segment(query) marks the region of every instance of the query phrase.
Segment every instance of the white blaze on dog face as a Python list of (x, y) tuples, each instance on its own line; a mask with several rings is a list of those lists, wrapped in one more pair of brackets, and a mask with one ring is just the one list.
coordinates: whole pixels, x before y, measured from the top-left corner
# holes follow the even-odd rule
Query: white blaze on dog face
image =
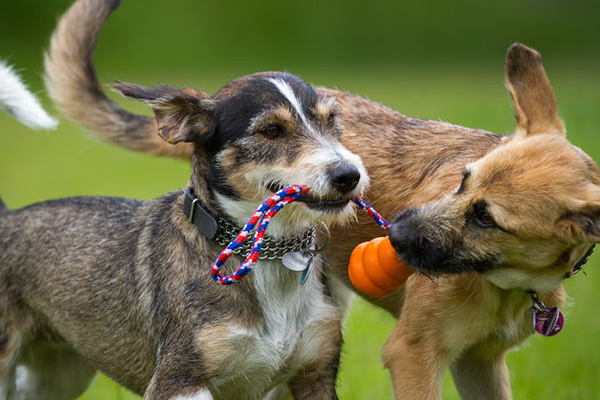
[(307, 129), (311, 129), (308, 120), (305, 115), (301, 104), (299, 99), (294, 91), (288, 83), (284, 79), (269, 78), (268, 80), (274, 85), (289, 102), (300, 118), (304, 124)]

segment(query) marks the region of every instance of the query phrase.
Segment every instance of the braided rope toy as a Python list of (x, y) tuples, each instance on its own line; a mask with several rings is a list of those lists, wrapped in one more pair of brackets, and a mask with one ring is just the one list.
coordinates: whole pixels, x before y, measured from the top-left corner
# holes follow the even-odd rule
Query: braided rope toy
[(385, 219), (370, 205), (362, 199), (358, 197), (355, 197), (351, 199), (360, 207), (367, 212), (369, 216), (374, 219), (374, 221), (387, 231), (389, 230), (390, 223)]
[[(309, 187), (302, 185), (292, 185), (276, 192), (263, 202), (256, 210), (235, 239), (222, 251), (213, 264), (211, 268), (211, 275), (215, 281), (225, 285), (230, 285), (241, 280), (251, 271), (252, 267), (258, 260), (262, 246), (262, 241), (267, 227), (274, 216), (285, 206), (295, 201), (310, 191)], [(227, 260), (242, 243), (246, 240), (257, 225), (259, 226), (254, 235), (251, 251), (235, 272), (227, 276), (221, 275), (221, 269)], [(381, 226), (386, 230), (389, 228), (389, 223), (367, 203), (358, 197), (355, 197), (351, 199), (363, 209)]]

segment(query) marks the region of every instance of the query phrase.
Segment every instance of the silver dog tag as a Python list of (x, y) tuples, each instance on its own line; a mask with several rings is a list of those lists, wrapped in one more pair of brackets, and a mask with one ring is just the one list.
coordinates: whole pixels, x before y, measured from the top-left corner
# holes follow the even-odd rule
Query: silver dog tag
[(296, 252), (292, 252), (284, 254), (282, 258), (282, 261), (285, 267), (293, 271), (300, 272), (305, 270), (309, 265), (309, 263), (312, 264), (313, 255), (304, 251), (300, 251)]
[(293, 252), (287, 253), (282, 257), (282, 261), (285, 267), (293, 271), (302, 272), (301, 279), (301, 283), (304, 284), (308, 278), (311, 271), (315, 255), (305, 251), (300, 251), (298, 252)]

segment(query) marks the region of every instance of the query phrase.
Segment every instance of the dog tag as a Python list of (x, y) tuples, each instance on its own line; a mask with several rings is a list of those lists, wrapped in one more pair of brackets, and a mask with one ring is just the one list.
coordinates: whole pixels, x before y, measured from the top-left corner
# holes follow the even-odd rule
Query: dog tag
[(308, 278), (310, 273), (312, 270), (314, 255), (309, 261), (309, 262), (302, 274), (301, 279), (301, 284), (304, 284)]
[(565, 320), (563, 315), (557, 307), (551, 307), (553, 308), (543, 310), (533, 314), (534, 321), (535, 331), (544, 336), (550, 337), (555, 335), (559, 333), (562, 329), (564, 325)]
[(311, 271), (315, 255), (304, 251), (300, 251), (298, 252), (293, 252), (287, 253), (282, 257), (282, 261), (285, 267), (293, 271), (302, 272), (301, 279), (301, 283), (304, 284), (308, 278)]
[(311, 265), (314, 255), (304, 251), (300, 251), (296, 252), (292, 252), (284, 254), (282, 258), (282, 261), (285, 267), (293, 271), (299, 272), (304, 271)]

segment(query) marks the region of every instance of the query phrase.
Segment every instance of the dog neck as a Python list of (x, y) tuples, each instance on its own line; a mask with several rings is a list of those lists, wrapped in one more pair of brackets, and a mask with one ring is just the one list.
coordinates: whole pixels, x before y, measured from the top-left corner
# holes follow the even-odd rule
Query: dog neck
[[(243, 228), (220, 216), (215, 216), (206, 208), (195, 194), (192, 188), (188, 187), (184, 193), (183, 213), (190, 222), (194, 224), (203, 235), (209, 239), (215, 241), (220, 245), (225, 246), (234, 241)], [(264, 259), (281, 259), (286, 253), (303, 251), (311, 247), (316, 239), (316, 228), (312, 227), (304, 231), (301, 235), (277, 240), (265, 235), (262, 241), (262, 251), (259, 258)], [(246, 255), (251, 251), (249, 242), (237, 248), (234, 253), (242, 255)]]
[(580, 271), (593, 251), (594, 246), (589, 247), (582, 247), (576, 251), (570, 251), (570, 259), (565, 259), (561, 256), (559, 260), (549, 266), (542, 269), (528, 269), (516, 267), (510, 267), (494, 268), (481, 273), (483, 277), (493, 284), (500, 288), (505, 290), (518, 289), (528, 293), (537, 293), (541, 294), (551, 292), (561, 285), (563, 281)]

